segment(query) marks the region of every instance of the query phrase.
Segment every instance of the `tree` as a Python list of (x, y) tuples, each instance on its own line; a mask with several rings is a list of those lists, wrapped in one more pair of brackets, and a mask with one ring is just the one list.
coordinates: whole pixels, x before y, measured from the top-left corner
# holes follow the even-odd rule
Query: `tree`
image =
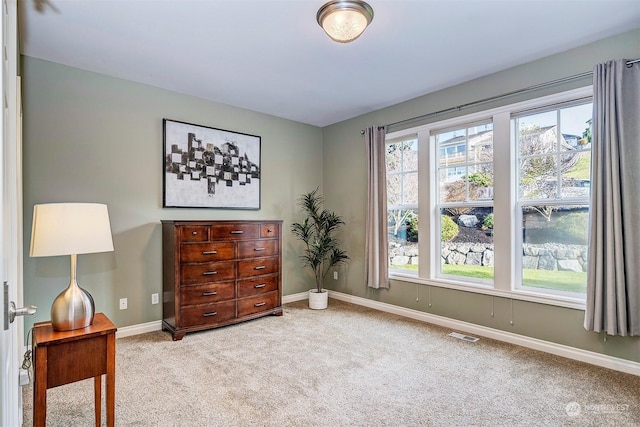
[(401, 227), (407, 224), (415, 214), (413, 210), (403, 209), (393, 209), (388, 211), (388, 221), (391, 225), (393, 229), (393, 236), (398, 237), (398, 233)]
[[(483, 191), (493, 187), (493, 177), (491, 171), (473, 172), (467, 176), (462, 176), (453, 182), (444, 184), (445, 191), (443, 195), (443, 202), (465, 202), (469, 200), (475, 200), (485, 198), (489, 198), (483, 195)], [(454, 216), (458, 216), (470, 212), (472, 208), (461, 206), (457, 207), (450, 207), (446, 208), (447, 212)], [(492, 193), (484, 192), (488, 194)]]
[(394, 208), (388, 210), (388, 221), (392, 228), (393, 236), (397, 237), (400, 228), (407, 224), (415, 214), (414, 210), (406, 207), (414, 202), (417, 206), (418, 194), (417, 163), (417, 141), (414, 139), (410, 139), (386, 145), (387, 191), (387, 202), (389, 206)]
[[(565, 174), (574, 168), (580, 159), (581, 153), (575, 151), (574, 147), (567, 143), (562, 135), (558, 138), (558, 126), (541, 127), (537, 125), (530, 125), (521, 128), (519, 132), (519, 149), (521, 158), (520, 165), (520, 188), (521, 196), (526, 199), (555, 199), (559, 193), (559, 179), (563, 178)], [(534, 209), (549, 221), (553, 212), (556, 208), (552, 206), (533, 206)], [(556, 145), (560, 142), (563, 153), (558, 155)]]

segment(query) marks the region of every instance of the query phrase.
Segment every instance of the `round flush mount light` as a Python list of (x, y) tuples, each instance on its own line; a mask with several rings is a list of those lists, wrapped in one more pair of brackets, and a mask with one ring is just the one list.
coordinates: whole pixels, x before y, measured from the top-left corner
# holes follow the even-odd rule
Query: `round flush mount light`
[(355, 0), (351, 1), (339, 0), (334, 0), (323, 5), (317, 12), (317, 22), (331, 39), (340, 43), (347, 43), (353, 41), (358, 38), (372, 21), (374, 14), (373, 10), (370, 5), (363, 1)]

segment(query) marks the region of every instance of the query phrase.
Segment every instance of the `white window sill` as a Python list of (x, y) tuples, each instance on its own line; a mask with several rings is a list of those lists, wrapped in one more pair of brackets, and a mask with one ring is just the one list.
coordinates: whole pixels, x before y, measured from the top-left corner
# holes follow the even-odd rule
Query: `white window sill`
[(568, 308), (580, 310), (585, 310), (585, 300), (580, 298), (575, 298), (568, 296), (555, 295), (521, 290), (515, 290), (507, 291), (495, 289), (490, 285), (477, 284), (471, 285), (458, 282), (452, 280), (434, 279), (423, 279), (413, 275), (390, 272), (389, 279), (400, 282), (431, 286), (500, 297)]

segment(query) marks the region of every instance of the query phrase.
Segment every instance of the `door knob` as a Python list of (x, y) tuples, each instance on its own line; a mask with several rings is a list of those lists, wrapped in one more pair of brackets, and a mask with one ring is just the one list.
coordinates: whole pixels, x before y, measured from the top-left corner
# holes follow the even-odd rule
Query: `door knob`
[(11, 300), (8, 312), (9, 316), (9, 322), (12, 324), (16, 316), (32, 315), (36, 313), (37, 307), (33, 305), (26, 307), (16, 308), (15, 303)]

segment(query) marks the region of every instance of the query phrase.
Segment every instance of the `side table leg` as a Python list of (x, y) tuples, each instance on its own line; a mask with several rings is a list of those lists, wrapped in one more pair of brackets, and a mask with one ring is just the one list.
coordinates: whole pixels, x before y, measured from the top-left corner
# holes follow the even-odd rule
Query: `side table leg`
[(95, 419), (96, 427), (101, 427), (101, 408), (102, 398), (101, 394), (102, 388), (102, 375), (97, 375), (99, 376), (94, 377), (94, 391), (95, 413)]
[(106, 374), (106, 401), (107, 427), (115, 427), (115, 375), (116, 371), (115, 367), (116, 345), (116, 341), (115, 332), (107, 335), (107, 356), (106, 363), (107, 361)]
[(34, 348), (35, 356), (35, 363), (34, 367), (35, 373), (33, 399), (33, 427), (44, 427), (46, 424), (46, 402), (47, 380), (47, 347), (41, 347), (39, 348)]

